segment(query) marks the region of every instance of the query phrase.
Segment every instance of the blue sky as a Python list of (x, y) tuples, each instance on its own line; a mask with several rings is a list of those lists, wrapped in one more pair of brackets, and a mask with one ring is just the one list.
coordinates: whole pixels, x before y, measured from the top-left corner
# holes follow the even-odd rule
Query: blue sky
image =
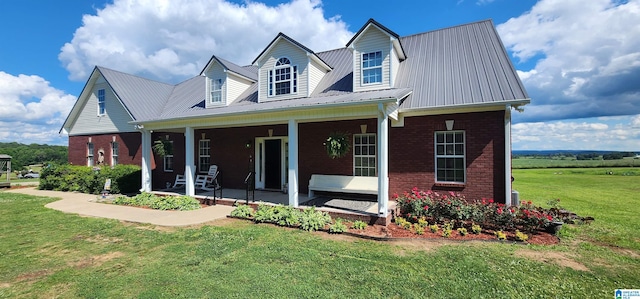
[(487, 19), (492, 19), (532, 100), (523, 113), (513, 112), (513, 149), (563, 149), (640, 151), (640, 4), (640, 0), (539, 1), (527, 0), (416, 0), (393, 3), (389, 1), (333, 0), (256, 1), (190, 0), (68, 1), (23, 0), (19, 1), (0, 1), (0, 120), (0, 142), (67, 144), (67, 136), (57, 133), (95, 64), (165, 82), (175, 83), (198, 74), (211, 55), (217, 55), (241, 65), (249, 64), (278, 32), (283, 32), (317, 52), (342, 47), (369, 18), (373, 18), (402, 36)]

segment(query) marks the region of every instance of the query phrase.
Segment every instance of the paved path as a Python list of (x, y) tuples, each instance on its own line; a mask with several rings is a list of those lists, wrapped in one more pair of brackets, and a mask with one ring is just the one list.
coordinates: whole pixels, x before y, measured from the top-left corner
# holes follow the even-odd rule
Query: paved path
[(186, 226), (199, 224), (226, 217), (234, 208), (230, 206), (221, 205), (211, 206), (197, 210), (191, 211), (164, 211), (92, 202), (89, 201), (96, 199), (96, 195), (71, 192), (65, 192), (42, 190), (38, 190), (34, 188), (22, 188), (3, 191), (38, 196), (44, 196), (57, 198), (61, 198), (61, 200), (49, 203), (45, 207), (61, 211), (67, 213), (72, 213), (81, 215), (122, 220), (140, 223), (148, 223), (163, 226)]

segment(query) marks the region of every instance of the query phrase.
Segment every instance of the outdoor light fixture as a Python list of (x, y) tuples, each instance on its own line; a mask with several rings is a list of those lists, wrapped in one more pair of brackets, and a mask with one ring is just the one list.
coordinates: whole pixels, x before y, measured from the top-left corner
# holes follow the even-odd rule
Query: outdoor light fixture
[(250, 140), (246, 142), (245, 147), (245, 148), (250, 149), (252, 144), (250, 143), (252, 143), (251, 140)]

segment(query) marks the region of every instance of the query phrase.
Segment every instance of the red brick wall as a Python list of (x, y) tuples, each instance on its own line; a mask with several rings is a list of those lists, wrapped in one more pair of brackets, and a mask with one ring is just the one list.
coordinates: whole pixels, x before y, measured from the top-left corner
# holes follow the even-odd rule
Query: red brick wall
[(128, 164), (141, 165), (141, 137), (140, 133), (118, 133), (116, 134), (83, 135), (81, 136), (69, 136), (68, 157), (68, 163), (75, 165), (87, 165), (87, 145), (90, 137), (94, 147), (94, 165), (98, 164), (98, 150), (103, 148), (105, 155), (104, 163), (111, 166), (111, 145), (114, 135), (119, 146), (118, 164)]
[[(491, 112), (413, 117), (406, 117), (404, 127), (390, 129), (390, 161), (389, 166), (390, 194), (399, 193), (410, 190), (415, 187), (425, 190), (459, 191), (469, 199), (493, 198), (500, 202), (504, 202), (504, 111)], [(454, 130), (464, 130), (466, 138), (466, 153), (467, 181), (465, 186), (460, 188), (447, 188), (435, 186), (434, 131), (446, 131), (445, 120), (454, 119)]]

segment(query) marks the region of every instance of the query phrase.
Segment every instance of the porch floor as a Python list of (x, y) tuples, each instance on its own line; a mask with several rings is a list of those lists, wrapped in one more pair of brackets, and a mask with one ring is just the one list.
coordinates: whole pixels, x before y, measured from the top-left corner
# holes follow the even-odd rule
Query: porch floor
[[(303, 208), (311, 206), (315, 206), (320, 210), (331, 213), (346, 214), (351, 214), (365, 216), (377, 216), (378, 210), (378, 204), (376, 199), (362, 199), (332, 194), (330, 195), (320, 195), (310, 200), (306, 194), (299, 193), (299, 207)], [(249, 200), (249, 203), (254, 204), (262, 202), (276, 205), (279, 204), (288, 205), (289, 201), (288, 194), (275, 191), (255, 190), (254, 196), (254, 200)], [(237, 202), (240, 203), (246, 203), (247, 198), (245, 189), (222, 189), (222, 198), (219, 198), (219, 191), (216, 191), (216, 204), (231, 205)], [(196, 190), (195, 198), (207, 204), (213, 203), (214, 191)], [(152, 192), (161, 195), (185, 195), (185, 189), (165, 189)], [(393, 210), (395, 207), (395, 201), (389, 201), (389, 209)]]

